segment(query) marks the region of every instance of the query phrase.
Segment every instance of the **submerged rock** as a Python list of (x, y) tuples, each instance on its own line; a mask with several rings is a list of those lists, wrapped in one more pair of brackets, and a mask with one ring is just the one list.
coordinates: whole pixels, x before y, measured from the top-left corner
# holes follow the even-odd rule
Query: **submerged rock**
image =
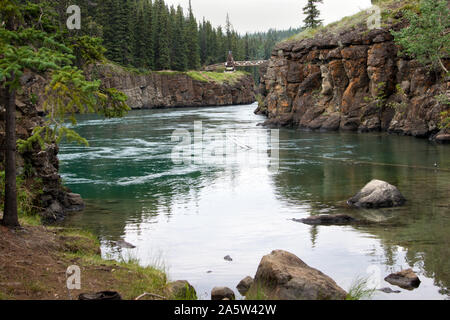
[(224, 299), (231, 300), (235, 300), (235, 295), (233, 291), (230, 288), (226, 287), (214, 287), (211, 293), (211, 300), (215, 301), (222, 300), (226, 300)]
[(366, 208), (385, 208), (401, 206), (406, 202), (406, 200), (399, 190), (394, 186), (384, 181), (378, 180), (373, 180), (365, 186), (365, 187), (356, 195), (347, 201), (350, 206)]
[(259, 266), (253, 283), (249, 292), (256, 292), (263, 290), (265, 295), (272, 299), (281, 300), (345, 300), (347, 293), (341, 288), (329, 277), (318, 270), (310, 267), (296, 256), (288, 252), (280, 250), (276, 250), (267, 256), (263, 257)]
[(134, 245), (123, 240), (120, 240), (116, 242), (117, 246), (121, 247), (119, 248), (132, 249), (136, 248), (136, 246), (134, 246)]
[(244, 296), (246, 295), (252, 285), (254, 281), (252, 277), (248, 276), (247, 277), (240, 281), (236, 288), (237, 288), (240, 294)]
[(417, 275), (415, 273), (412, 269), (408, 269), (397, 273), (394, 273), (386, 277), (384, 280), (393, 285), (395, 285), (408, 290), (412, 290), (419, 287), (421, 282)]
[(310, 225), (346, 225), (356, 223), (360, 220), (356, 219), (347, 215), (339, 214), (335, 214), (337, 215), (323, 215), (313, 216), (303, 219), (293, 219), (293, 221), (302, 223)]
[(390, 294), (391, 293), (401, 293), (401, 291), (399, 290), (394, 290), (390, 288), (386, 287), (387, 288), (382, 288), (377, 290), (379, 291)]

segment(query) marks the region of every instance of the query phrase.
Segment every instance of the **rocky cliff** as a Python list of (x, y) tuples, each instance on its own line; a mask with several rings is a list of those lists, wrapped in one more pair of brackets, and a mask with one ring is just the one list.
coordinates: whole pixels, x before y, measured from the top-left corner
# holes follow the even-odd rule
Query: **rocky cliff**
[(335, 32), (320, 32), (316, 36), (302, 40), (280, 43), (273, 52), (260, 89), (263, 100), (256, 112), (267, 115), (269, 120), (264, 124), (274, 126), (286, 126), (310, 130), (347, 130), (364, 132), (373, 131), (383, 131), (420, 137), (432, 137), (442, 141), (450, 140), (449, 132), (441, 127), (442, 113), (448, 106), (437, 101), (434, 97), (444, 94), (449, 95), (450, 84), (440, 75), (430, 71), (416, 61), (398, 55), (398, 49), (389, 30), (402, 28), (404, 22), (381, 29), (368, 30), (365, 22), (360, 25)]
[(93, 78), (100, 79), (107, 88), (113, 87), (124, 92), (130, 98), (127, 102), (132, 109), (143, 109), (173, 107), (188, 107), (219, 106), (249, 104), (255, 102), (255, 94), (253, 77), (244, 73), (226, 74), (221, 74), (194, 72), (154, 72), (147, 74), (139, 74), (135, 72), (130, 72), (112, 65), (97, 65), (90, 68), (89, 73)]

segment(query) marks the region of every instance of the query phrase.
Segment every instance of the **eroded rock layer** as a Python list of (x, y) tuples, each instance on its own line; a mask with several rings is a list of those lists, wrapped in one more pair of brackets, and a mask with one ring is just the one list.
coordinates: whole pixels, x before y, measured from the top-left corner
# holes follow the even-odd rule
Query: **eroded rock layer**
[(416, 61), (398, 55), (398, 49), (388, 29), (365, 30), (362, 28), (350, 30), (336, 34), (321, 35), (311, 39), (281, 43), (274, 50), (260, 89), (263, 96), (263, 103), (256, 112), (267, 115), (269, 119), (265, 125), (278, 126), (286, 126), (310, 130), (320, 130), (324, 131), (345, 130), (368, 132), (373, 131), (384, 131), (420, 137), (445, 137), (447, 132), (441, 128), (442, 113), (447, 106), (440, 104), (434, 97), (444, 94), (449, 94), (450, 83), (446, 82), (439, 73), (431, 72)]

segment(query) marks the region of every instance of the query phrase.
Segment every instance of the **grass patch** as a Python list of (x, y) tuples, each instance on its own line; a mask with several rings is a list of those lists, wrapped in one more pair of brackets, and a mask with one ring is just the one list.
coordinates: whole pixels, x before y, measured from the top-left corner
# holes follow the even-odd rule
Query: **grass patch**
[(246, 72), (238, 71), (230, 73), (220, 72), (212, 72), (194, 71), (190, 71), (186, 73), (186, 74), (193, 79), (198, 81), (207, 82), (213, 82), (217, 83), (222, 84), (226, 83), (233, 84), (237, 82), (244, 77), (250, 75)]
[(368, 279), (366, 278), (357, 278), (352, 284), (348, 292), (346, 299), (351, 301), (354, 300), (367, 300), (372, 298), (376, 290), (377, 289), (372, 289), (368, 288)]
[[(315, 29), (307, 29), (298, 34), (284, 40), (281, 42), (299, 41), (313, 38), (317, 36), (322, 36), (332, 34), (338, 34), (344, 31), (361, 27), (362, 29), (368, 30), (367, 26), (367, 22), (373, 14), (370, 10), (363, 10), (354, 15), (345, 17), (340, 20), (327, 25), (328, 26), (322, 26)], [(406, 10), (411, 10), (417, 12), (421, 11), (419, 9), (420, 0), (380, 0), (377, 4), (381, 10), (381, 21), (382, 25), (391, 24), (396, 22), (396, 17), (399, 12)]]

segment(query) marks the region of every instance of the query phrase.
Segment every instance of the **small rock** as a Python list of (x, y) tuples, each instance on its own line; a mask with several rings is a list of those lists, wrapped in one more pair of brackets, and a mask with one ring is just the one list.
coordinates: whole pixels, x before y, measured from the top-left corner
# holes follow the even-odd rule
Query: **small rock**
[(249, 290), (254, 281), (252, 277), (248, 276), (247, 277), (240, 281), (240, 282), (236, 287), (241, 295), (245, 296)]
[(386, 182), (378, 180), (373, 180), (365, 186), (359, 193), (352, 198), (347, 201), (350, 206), (366, 208), (385, 208), (401, 206), (407, 201), (404, 197), (396, 187)]
[(169, 296), (174, 298), (185, 299), (189, 297), (190, 298), (196, 298), (197, 296), (196, 292), (193, 286), (187, 281), (183, 280), (179, 280), (179, 281), (172, 282), (167, 285), (166, 290)]
[(216, 287), (212, 290), (211, 295), (211, 300), (216, 301), (227, 299), (231, 300), (235, 300), (235, 295), (233, 291), (230, 288), (226, 287)]
[(379, 291), (390, 294), (391, 293), (400, 293), (402, 292), (398, 290), (394, 290), (390, 288), (381, 288), (383, 289), (378, 289), (378, 291)]
[(234, 260), (232, 259), (231, 256), (228, 255), (224, 257), (224, 261), (225, 260), (230, 262)]
[(384, 280), (393, 285), (395, 285), (408, 290), (412, 290), (419, 287), (421, 282), (417, 275), (416, 275), (412, 269), (408, 269), (397, 273), (394, 273), (386, 277)]
[(133, 249), (137, 247), (135, 246), (134, 245), (123, 240), (120, 240), (116, 242), (117, 246), (119, 246), (120, 248)]
[(93, 300), (97, 301), (102, 300), (122, 300), (122, 299), (121, 295), (117, 292), (107, 291), (102, 291), (104, 292), (92, 293), (83, 293), (79, 295), (78, 299), (81, 300)]
[(313, 216), (303, 219), (293, 219), (293, 221), (298, 222), (299, 222), (310, 225), (347, 225), (349, 224), (356, 223), (358, 220), (351, 217), (347, 215), (339, 214), (335, 214), (337, 215), (323, 215)]

